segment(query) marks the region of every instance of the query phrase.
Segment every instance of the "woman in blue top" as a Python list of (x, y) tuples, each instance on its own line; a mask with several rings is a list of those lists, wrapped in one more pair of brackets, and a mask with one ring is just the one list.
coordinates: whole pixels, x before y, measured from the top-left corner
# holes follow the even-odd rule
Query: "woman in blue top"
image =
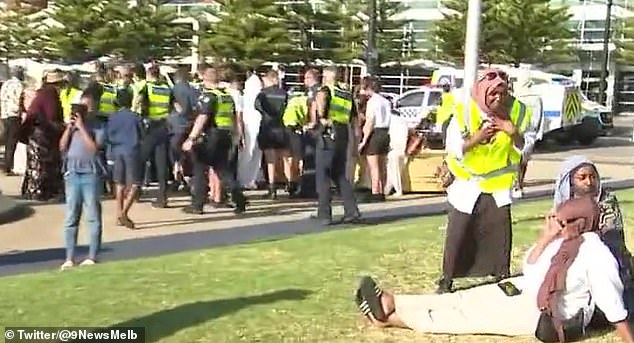
[(63, 270), (74, 266), (74, 257), (79, 221), (83, 211), (90, 233), (89, 255), (81, 264), (90, 266), (96, 262), (101, 240), (102, 222), (101, 197), (105, 172), (105, 167), (99, 155), (104, 139), (104, 127), (96, 119), (95, 112), (96, 108), (94, 98), (86, 92), (82, 96), (79, 104), (73, 104), (70, 123), (66, 128), (60, 141), (60, 150), (64, 157), (64, 176), (66, 196), (66, 211), (64, 225), (64, 233), (66, 252), (66, 260), (62, 266)]

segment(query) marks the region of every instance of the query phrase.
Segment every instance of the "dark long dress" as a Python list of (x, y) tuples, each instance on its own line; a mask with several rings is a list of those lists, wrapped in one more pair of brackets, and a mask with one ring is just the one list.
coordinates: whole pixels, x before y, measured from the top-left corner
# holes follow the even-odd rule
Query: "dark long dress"
[(62, 164), (59, 149), (59, 141), (62, 128), (62, 111), (57, 90), (49, 85), (45, 85), (38, 91), (28, 111), (27, 117), (21, 128), (22, 141), (27, 144), (27, 156), (26, 169), (21, 188), (23, 198), (31, 200), (46, 201), (63, 196), (63, 185), (61, 171)]

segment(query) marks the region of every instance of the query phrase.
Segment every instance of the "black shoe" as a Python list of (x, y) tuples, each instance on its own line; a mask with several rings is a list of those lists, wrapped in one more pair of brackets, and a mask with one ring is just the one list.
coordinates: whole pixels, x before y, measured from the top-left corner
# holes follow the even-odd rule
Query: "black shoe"
[(201, 209), (196, 208), (192, 206), (188, 206), (182, 209), (183, 212), (189, 214), (203, 215), (203, 210)]
[(442, 278), (438, 283), (438, 287), (436, 291), (436, 294), (452, 293), (453, 280), (449, 279)]
[(343, 215), (345, 216), (341, 219), (341, 223), (344, 224), (357, 224), (361, 222), (361, 215), (358, 213), (354, 215)]
[(157, 200), (152, 203), (152, 207), (158, 209), (167, 208), (167, 201), (165, 200)]
[(272, 200), (276, 200), (277, 198), (277, 194), (276, 185), (274, 184), (269, 184), (268, 188), (268, 192), (266, 196), (268, 199)]

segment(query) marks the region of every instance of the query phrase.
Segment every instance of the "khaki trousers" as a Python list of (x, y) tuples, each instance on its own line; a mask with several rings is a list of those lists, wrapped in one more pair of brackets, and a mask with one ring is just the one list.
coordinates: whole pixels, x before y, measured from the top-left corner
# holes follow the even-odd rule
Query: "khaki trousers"
[[(509, 336), (533, 336), (540, 314), (537, 308), (536, 296), (524, 293), (512, 297), (506, 296), (500, 288), (495, 283), (453, 293), (421, 295), (395, 295), (395, 306), (397, 316), (410, 328), (421, 333), (440, 334), (483, 334)], [(506, 279), (521, 289), (521, 277)]]

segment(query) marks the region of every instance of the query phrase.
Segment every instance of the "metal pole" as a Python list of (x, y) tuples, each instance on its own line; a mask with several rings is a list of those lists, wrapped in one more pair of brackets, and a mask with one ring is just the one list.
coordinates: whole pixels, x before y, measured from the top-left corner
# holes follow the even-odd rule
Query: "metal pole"
[(613, 2), (612, 0), (607, 0), (607, 6), (605, 24), (604, 30), (603, 47), (603, 62), (601, 66), (600, 89), (599, 100), (601, 104), (607, 106), (607, 93), (606, 95), (607, 87), (608, 66), (609, 60), (609, 44), (611, 36), (611, 10)]
[(368, 16), (369, 14), (368, 29), (367, 44), (366, 57), (367, 73), (370, 75), (375, 75), (376, 71), (377, 52), (376, 49), (376, 16), (377, 12), (376, 7), (376, 0), (369, 0)]
[(467, 31), (465, 39), (464, 64), (464, 68), (463, 97), (465, 106), (465, 110), (469, 111), (471, 100), (471, 89), (476, 80), (476, 78), (478, 71), (478, 64), (479, 60), (478, 55), (478, 49), (480, 34), (480, 30), (481, 0), (469, 0), (469, 9), (467, 15)]
[(463, 93), (464, 107), (468, 112), (471, 96), (471, 89), (476, 80), (479, 62), (479, 58), (478, 54), (479, 50), (480, 20), (481, 16), (481, 0), (469, 0), (468, 5), (468, 10), (466, 26), (465, 51), (464, 52), (464, 72)]

